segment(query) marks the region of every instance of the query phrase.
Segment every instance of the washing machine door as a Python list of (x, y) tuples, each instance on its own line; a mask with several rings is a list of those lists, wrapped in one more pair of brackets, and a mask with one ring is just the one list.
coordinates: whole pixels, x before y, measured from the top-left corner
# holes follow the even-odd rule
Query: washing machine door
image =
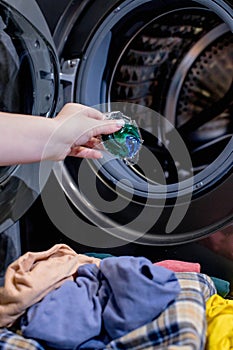
[[(32, 0), (21, 1), (15, 0), (9, 0), (5, 1), (0, 1), (0, 64), (1, 68), (0, 75), (0, 111), (16, 113), (31, 114), (43, 117), (52, 117), (55, 113), (58, 100), (59, 78), (59, 69), (58, 60), (51, 36), (44, 19), (36, 3)], [(39, 164), (22, 165), (16, 164), (17, 165), (0, 167), (0, 232), (4, 231), (19, 219), (25, 212), (36, 198), (40, 192), (39, 183)]]
[[(120, 244), (117, 239), (149, 245), (170, 245), (192, 241), (211, 233), (231, 222), (233, 215), (233, 118), (232, 90), (233, 72), (233, 2), (229, 0), (132, 0), (116, 1), (97, 0), (79, 3), (71, 2), (54, 32), (54, 38), (62, 64), (62, 78), (68, 99), (99, 108), (103, 111), (120, 110), (138, 122), (144, 142), (136, 165), (104, 155), (101, 161), (85, 161), (69, 158), (55, 167), (55, 175), (67, 197), (61, 197), (55, 209), (47, 194), (43, 200), (50, 218), (61, 231), (72, 239), (89, 246), (100, 247)], [(108, 237), (114, 237), (109, 244)]]

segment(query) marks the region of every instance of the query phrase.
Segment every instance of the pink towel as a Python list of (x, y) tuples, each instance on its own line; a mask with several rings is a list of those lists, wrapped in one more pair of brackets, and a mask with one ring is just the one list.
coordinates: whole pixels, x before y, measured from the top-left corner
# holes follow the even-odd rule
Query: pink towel
[(162, 261), (156, 262), (155, 265), (158, 265), (166, 268), (171, 270), (175, 272), (195, 272), (200, 273), (200, 264), (198, 263), (194, 263), (176, 260), (164, 260)]
[(4, 286), (0, 288), (0, 327), (8, 327), (14, 323), (18, 317), (24, 313), (27, 308), (42, 299), (46, 294), (62, 285), (65, 281), (74, 279), (76, 273), (79, 266), (89, 263), (95, 263), (99, 268), (100, 259), (84, 255), (78, 254), (68, 246), (64, 244), (56, 244), (53, 247), (46, 251), (38, 252), (28, 252), (20, 257), (10, 265), (7, 269), (5, 277), (5, 282)]

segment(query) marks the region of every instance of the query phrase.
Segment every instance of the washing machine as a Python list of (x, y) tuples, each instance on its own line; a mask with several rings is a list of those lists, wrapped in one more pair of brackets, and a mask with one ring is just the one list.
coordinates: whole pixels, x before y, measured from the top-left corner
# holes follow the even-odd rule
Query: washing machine
[(102, 252), (117, 255), (143, 255), (154, 261), (172, 259), (200, 262), (202, 272), (233, 282), (233, 200), (233, 121), (232, 117), (233, 39), (233, 2), (229, 0), (175, 0), (73, 1), (65, 0), (57, 2), (8, 0), (0, 2), (1, 15), (2, 87), (1, 109), (5, 111), (30, 114), (48, 118), (54, 117), (65, 103), (72, 101), (95, 107), (104, 112), (119, 110), (136, 121), (140, 129), (143, 142), (138, 161), (134, 163), (112, 157), (105, 153), (103, 159), (93, 161), (67, 157), (63, 163), (18, 165), (0, 168), (0, 196), (1, 210), (0, 221), (3, 270), (13, 256), (28, 250), (44, 250), (56, 243), (65, 242), (79, 252)]

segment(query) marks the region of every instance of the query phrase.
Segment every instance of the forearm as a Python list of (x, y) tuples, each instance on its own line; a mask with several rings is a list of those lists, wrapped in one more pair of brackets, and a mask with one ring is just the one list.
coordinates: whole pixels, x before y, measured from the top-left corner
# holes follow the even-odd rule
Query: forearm
[(42, 117), (7, 113), (0, 112), (0, 166), (36, 162), (43, 160), (52, 160), (57, 161), (65, 159), (66, 156), (73, 156), (85, 158), (99, 158), (103, 156), (100, 151), (94, 149), (94, 146), (89, 147), (88, 142), (97, 136), (108, 133), (112, 133), (119, 130), (124, 124), (124, 120), (105, 120), (103, 114), (95, 109), (78, 104), (72, 103), (68, 103), (62, 109), (55, 118), (46, 118)]
[(54, 124), (52, 119), (25, 115), (20, 115), (0, 112), (0, 130), (1, 134), (0, 139), (0, 166), (22, 163), (36, 162), (41, 160), (45, 155), (48, 159), (50, 154), (44, 155), (44, 148), (54, 131)]

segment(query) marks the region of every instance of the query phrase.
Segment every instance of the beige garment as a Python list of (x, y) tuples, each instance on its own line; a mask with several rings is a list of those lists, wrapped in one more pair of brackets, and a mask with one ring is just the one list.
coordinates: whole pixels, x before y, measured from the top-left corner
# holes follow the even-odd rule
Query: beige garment
[(84, 264), (93, 263), (99, 267), (100, 259), (80, 254), (78, 254), (68, 246), (64, 244), (57, 244), (45, 252), (28, 252), (8, 266), (5, 276), (5, 282), (4, 286), (0, 288), (0, 327), (8, 327), (14, 323), (18, 317), (24, 313), (28, 307), (41, 300), (49, 292), (59, 287), (67, 280), (73, 280), (76, 275), (78, 267)]

